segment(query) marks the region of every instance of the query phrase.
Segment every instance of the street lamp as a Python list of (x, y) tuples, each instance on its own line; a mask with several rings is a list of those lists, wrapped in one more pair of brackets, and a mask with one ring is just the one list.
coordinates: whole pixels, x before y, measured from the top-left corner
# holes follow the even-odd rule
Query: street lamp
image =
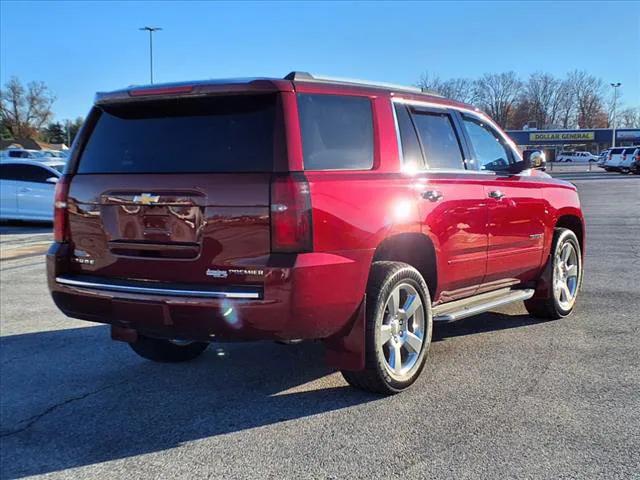
[(617, 93), (618, 89), (622, 84), (619, 82), (609, 84), (614, 88), (613, 106), (612, 119), (612, 147), (615, 147), (616, 137), (616, 113)]
[(153, 27), (145, 26), (138, 29), (142, 31), (149, 31), (150, 65), (150, 83), (153, 84), (153, 33), (163, 29), (160, 27)]

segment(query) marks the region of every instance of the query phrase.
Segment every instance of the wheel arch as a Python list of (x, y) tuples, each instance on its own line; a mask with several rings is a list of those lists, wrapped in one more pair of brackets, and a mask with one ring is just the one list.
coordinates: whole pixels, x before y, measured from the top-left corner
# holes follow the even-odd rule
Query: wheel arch
[(435, 299), (438, 285), (437, 268), (436, 250), (432, 241), (427, 235), (417, 232), (406, 232), (395, 234), (385, 238), (377, 247), (372, 258), (372, 262), (379, 261), (394, 261), (407, 263), (415, 268), (422, 275), (428, 286), (431, 298)]
[(559, 216), (555, 224), (555, 228), (565, 228), (571, 230), (575, 234), (578, 240), (582, 254), (584, 256), (584, 250), (585, 232), (584, 223), (581, 217), (574, 214), (564, 214)]

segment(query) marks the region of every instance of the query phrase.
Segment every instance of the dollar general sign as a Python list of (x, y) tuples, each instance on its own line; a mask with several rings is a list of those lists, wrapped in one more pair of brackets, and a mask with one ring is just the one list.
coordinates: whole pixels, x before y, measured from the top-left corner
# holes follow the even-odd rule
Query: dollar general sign
[(572, 132), (544, 133), (542, 132), (530, 133), (530, 142), (541, 141), (571, 141), (580, 140), (593, 141), (595, 138), (595, 132), (590, 131), (588, 132)]

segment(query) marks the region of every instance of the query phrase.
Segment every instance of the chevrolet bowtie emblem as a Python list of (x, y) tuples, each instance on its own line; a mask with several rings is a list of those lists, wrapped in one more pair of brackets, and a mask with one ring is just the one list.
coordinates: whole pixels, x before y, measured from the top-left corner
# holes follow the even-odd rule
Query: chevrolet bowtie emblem
[(147, 193), (141, 193), (143, 194), (134, 196), (133, 201), (135, 203), (145, 205), (149, 205), (157, 203), (159, 200), (160, 196)]

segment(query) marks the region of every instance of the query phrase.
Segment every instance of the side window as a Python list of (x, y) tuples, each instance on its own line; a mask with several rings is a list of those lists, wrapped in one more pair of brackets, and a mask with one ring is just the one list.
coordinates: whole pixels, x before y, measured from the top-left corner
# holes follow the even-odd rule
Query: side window
[(302, 138), (305, 170), (366, 169), (373, 168), (374, 146), (373, 123), (371, 102), (368, 98), (332, 95), (312, 94), (298, 94), (298, 105)]
[(403, 166), (411, 169), (422, 170), (425, 168), (424, 161), (415, 129), (409, 113), (407, 107), (401, 104), (394, 105), (399, 130), (402, 153), (402, 160)]
[(17, 165), (9, 164), (0, 164), (0, 179), (5, 180), (18, 180), (19, 170)]
[(504, 145), (501, 137), (490, 126), (478, 119), (463, 114), (463, 120), (469, 136), (481, 170), (488, 170), (495, 171), (503, 169), (509, 166), (513, 161), (509, 149)]
[(421, 142), (427, 168), (432, 169), (464, 169), (464, 162), (462, 150), (454, 128), (452, 120), (449, 114), (443, 113), (430, 113), (418, 111), (414, 111), (412, 117)]
[(46, 183), (46, 179), (47, 179), (55, 175), (48, 171), (47, 169), (33, 165), (25, 165), (9, 164), (0, 166), (0, 177), (4, 180), (23, 181), (27, 182)]

